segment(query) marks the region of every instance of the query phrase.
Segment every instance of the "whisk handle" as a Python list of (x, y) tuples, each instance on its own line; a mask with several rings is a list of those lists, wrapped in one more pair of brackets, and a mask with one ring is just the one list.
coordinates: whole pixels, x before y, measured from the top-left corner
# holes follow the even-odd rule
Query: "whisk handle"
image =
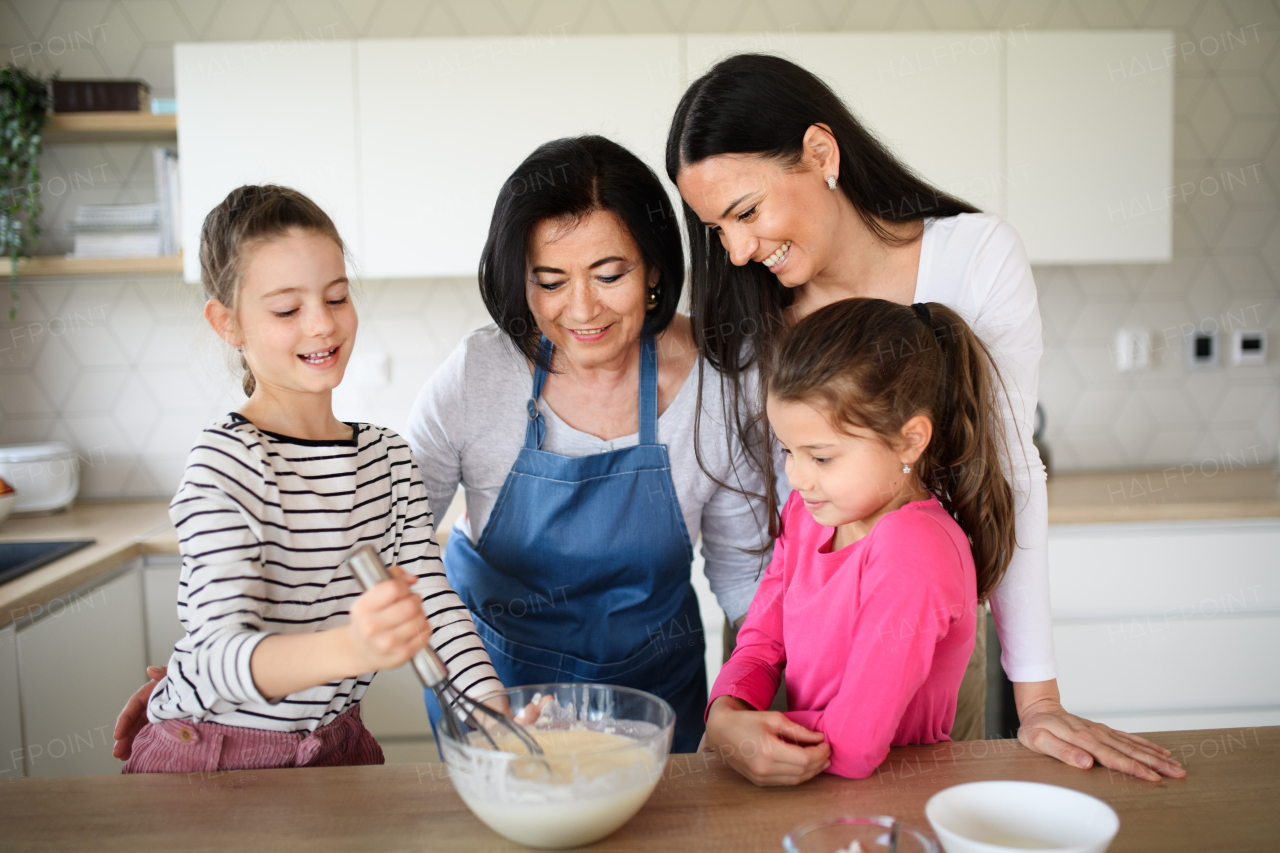
[[(391, 575), (372, 546), (366, 545), (347, 559), (346, 563), (362, 587), (367, 590), (384, 580), (390, 579)], [(432, 689), (448, 678), (447, 669), (433, 649), (428, 646), (416, 653), (410, 663), (424, 685)]]

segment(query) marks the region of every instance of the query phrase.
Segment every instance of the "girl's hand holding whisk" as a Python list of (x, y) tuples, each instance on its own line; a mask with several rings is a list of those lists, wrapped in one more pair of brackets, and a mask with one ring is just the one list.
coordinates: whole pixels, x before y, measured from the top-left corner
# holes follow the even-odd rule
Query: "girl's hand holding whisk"
[(391, 565), (389, 570), (393, 577), (372, 587), (357, 598), (350, 609), (351, 623), (345, 627), (353, 660), (357, 662), (355, 672), (368, 672), (399, 667), (427, 645), (431, 630), (422, 606), (422, 600), (410, 587), (414, 580), (397, 565)]

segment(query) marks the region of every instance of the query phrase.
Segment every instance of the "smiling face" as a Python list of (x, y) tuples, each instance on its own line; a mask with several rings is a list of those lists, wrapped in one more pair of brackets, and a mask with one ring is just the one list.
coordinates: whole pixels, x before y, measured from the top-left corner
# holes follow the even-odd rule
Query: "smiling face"
[(893, 447), (869, 429), (849, 425), (838, 431), (827, 413), (805, 402), (782, 401), (770, 393), (767, 399), (767, 414), (772, 429), (786, 452), (786, 474), (791, 488), (799, 492), (806, 508), (820, 525), (840, 528), (849, 527), (855, 538), (866, 533), (880, 516), (924, 495), (915, 474), (902, 472), (903, 464), (914, 465), (932, 436), (931, 422), (923, 416), (912, 417), (903, 427), (901, 440)]
[(752, 262), (764, 264), (784, 286), (793, 287), (809, 282), (830, 265), (841, 212), (842, 192), (830, 190), (825, 177), (839, 174), (839, 157), (833, 136), (817, 125), (806, 136), (800, 161), (792, 168), (775, 159), (752, 154), (722, 154), (683, 166), (676, 179), (682, 197), (725, 248), (732, 263), (739, 266)]
[(646, 314), (648, 289), (657, 283), (657, 270), (648, 273), (636, 242), (618, 217), (610, 211), (596, 210), (577, 221), (545, 220), (533, 228), (529, 241), (526, 292), (529, 307), (541, 332), (554, 344), (559, 355), (579, 367), (597, 367), (618, 364), (628, 357), (638, 343)]
[(234, 321), (227, 324), (224, 338), (241, 349), (260, 389), (321, 394), (330, 391), (340, 383), (357, 333), (358, 319), (351, 301), (342, 251), (331, 238), (314, 232), (292, 229), (283, 236), (271, 238), (249, 247), (238, 291)]

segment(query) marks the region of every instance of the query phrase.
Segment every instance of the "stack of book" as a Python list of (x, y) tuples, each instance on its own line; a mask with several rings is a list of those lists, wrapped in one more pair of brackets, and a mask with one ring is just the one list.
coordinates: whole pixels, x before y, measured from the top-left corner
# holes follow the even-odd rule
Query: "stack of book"
[(177, 158), (172, 149), (156, 145), (152, 152), (158, 201), (153, 203), (89, 205), (79, 207), (67, 229), (74, 237), (74, 249), (69, 258), (153, 257), (178, 254), (181, 250), (179, 208)]

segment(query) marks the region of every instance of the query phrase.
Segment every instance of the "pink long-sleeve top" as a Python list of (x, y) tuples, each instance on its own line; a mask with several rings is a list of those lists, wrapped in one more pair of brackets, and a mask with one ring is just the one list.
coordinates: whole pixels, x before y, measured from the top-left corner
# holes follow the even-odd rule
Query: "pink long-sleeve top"
[(852, 778), (866, 778), (880, 765), (892, 745), (950, 741), (960, 684), (974, 645), (977, 606), (975, 567), (966, 535), (935, 498), (910, 503), (882, 517), (865, 537), (832, 553), (829, 549), (834, 530), (816, 523), (794, 491), (782, 511), (783, 531), (739, 634), (735, 651), (716, 679), (709, 701), (728, 694), (766, 710), (777, 692), (781, 665), (785, 663), (789, 719), (824, 735), (832, 750), (829, 772)]

